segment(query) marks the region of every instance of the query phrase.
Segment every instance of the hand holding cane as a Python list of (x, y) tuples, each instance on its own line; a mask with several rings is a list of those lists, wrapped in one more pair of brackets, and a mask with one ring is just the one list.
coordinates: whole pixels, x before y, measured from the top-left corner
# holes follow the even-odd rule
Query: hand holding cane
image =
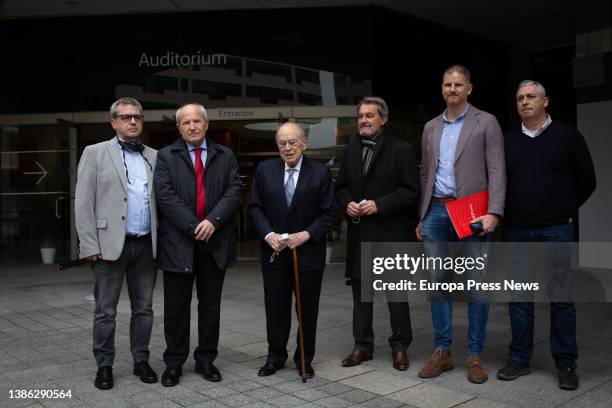
[(300, 368), (302, 380), (303, 383), (306, 383), (306, 370), (305, 363), (304, 340), (302, 320), (301, 301), (301, 294), (299, 274), (298, 268), (297, 249), (293, 248), (292, 250), (293, 254), (293, 259), (294, 279), (295, 285), (296, 307), (296, 311), (298, 323), (300, 358), (301, 363)]

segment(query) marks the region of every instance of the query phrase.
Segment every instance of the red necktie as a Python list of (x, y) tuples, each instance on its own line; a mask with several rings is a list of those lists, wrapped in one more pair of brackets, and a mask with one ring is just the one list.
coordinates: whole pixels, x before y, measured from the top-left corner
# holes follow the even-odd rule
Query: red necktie
[(196, 183), (197, 187), (196, 214), (200, 221), (204, 220), (205, 216), (205, 170), (201, 158), (201, 152), (203, 148), (199, 147), (194, 148), (195, 152), (195, 163)]

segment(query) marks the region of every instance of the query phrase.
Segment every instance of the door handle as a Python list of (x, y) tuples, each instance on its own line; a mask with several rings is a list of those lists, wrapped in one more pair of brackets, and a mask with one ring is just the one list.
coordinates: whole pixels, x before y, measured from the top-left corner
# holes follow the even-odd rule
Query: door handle
[(61, 219), (62, 217), (59, 212), (59, 201), (61, 200), (65, 200), (65, 197), (61, 196), (59, 196), (55, 201), (55, 214), (56, 218)]

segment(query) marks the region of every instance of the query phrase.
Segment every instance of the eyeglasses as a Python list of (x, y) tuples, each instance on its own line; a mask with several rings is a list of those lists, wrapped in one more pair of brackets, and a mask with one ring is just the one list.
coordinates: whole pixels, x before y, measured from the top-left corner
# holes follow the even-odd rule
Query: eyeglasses
[(117, 118), (121, 120), (122, 122), (126, 122), (127, 123), (132, 121), (133, 120), (136, 122), (142, 122), (144, 118), (144, 115), (140, 114), (138, 115), (116, 115), (115, 118)]

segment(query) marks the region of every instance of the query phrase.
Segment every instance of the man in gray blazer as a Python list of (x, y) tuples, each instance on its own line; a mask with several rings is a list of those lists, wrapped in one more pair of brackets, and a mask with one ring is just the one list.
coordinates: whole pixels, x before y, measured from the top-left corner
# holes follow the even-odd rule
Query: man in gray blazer
[(91, 261), (93, 270), (95, 306), (93, 332), (93, 351), (98, 370), (94, 384), (98, 389), (109, 389), (113, 387), (112, 367), (115, 354), (114, 336), (116, 310), (124, 278), (127, 282), (132, 313), (130, 323), (130, 347), (134, 362), (133, 373), (146, 383), (157, 383), (157, 375), (148, 364), (149, 354), (148, 348), (153, 322), (152, 298), (156, 277), (155, 265), (157, 224), (155, 196), (153, 192), (153, 174), (157, 152), (153, 149), (143, 145), (140, 139), (143, 127), (142, 105), (134, 98), (120, 98), (110, 106), (111, 124), (117, 135), (110, 140), (86, 147), (79, 162), (75, 199), (75, 214), (79, 243), (80, 258)]
[[(463, 256), (486, 258), (490, 233), (494, 231), (503, 215), (505, 196), (505, 164), (503, 135), (495, 117), (469, 104), (467, 100), (473, 89), (468, 69), (460, 65), (452, 65), (443, 74), (442, 92), (447, 108), (442, 114), (431, 120), (425, 126), (422, 138), (421, 187), (420, 222), (416, 229), (417, 237), (424, 241), (425, 254), (429, 257), (449, 257), (449, 242), (459, 242)], [(451, 352), (452, 334), (452, 301), (447, 293), (432, 293), (431, 302), (435, 349), (433, 356), (421, 369), (418, 374), (420, 378), (431, 378), (454, 368)], [(471, 290), (468, 308), (469, 323), (468, 380), (474, 383), (484, 383), (488, 378), (480, 357), (484, 345), (488, 315), (488, 302), (485, 292)], [(487, 190), (489, 196), (487, 214), (472, 221), (482, 223), (482, 232), (460, 240), (453, 227), (445, 207), (447, 202)], [(429, 274), (432, 282), (446, 282), (452, 279), (452, 271), (434, 268)], [(480, 282), (484, 281), (486, 269), (473, 269), (466, 272), (466, 278)]]

